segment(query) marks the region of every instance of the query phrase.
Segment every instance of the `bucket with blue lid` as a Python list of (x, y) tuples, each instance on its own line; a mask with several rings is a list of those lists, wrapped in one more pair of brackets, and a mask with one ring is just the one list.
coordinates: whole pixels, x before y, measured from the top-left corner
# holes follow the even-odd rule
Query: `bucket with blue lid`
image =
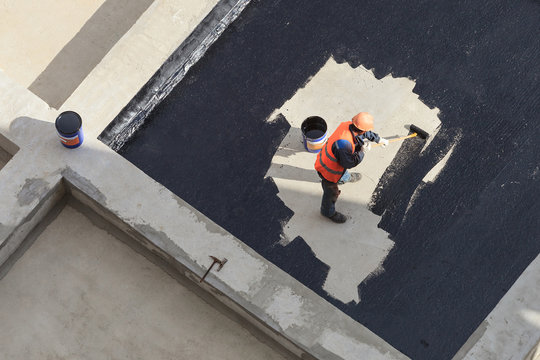
[(83, 143), (82, 121), (81, 117), (76, 112), (72, 111), (65, 111), (60, 114), (56, 119), (55, 123), (56, 129), (62, 145), (67, 148), (73, 149), (78, 147)]

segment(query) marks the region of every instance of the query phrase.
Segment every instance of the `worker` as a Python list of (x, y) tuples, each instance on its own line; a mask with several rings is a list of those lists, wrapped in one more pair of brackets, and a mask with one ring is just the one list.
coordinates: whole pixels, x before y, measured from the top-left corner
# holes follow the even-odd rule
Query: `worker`
[(323, 216), (327, 217), (335, 223), (344, 223), (348, 219), (345, 215), (335, 210), (335, 204), (341, 192), (337, 186), (349, 182), (355, 182), (361, 180), (361, 175), (356, 173), (349, 173), (347, 169), (350, 169), (356, 166), (363, 160), (365, 153), (370, 147), (370, 142), (380, 143), (384, 147), (388, 146), (388, 141), (372, 131), (374, 127), (374, 123), (373, 116), (366, 112), (360, 112), (349, 121), (340, 123), (338, 127), (329, 138), (317, 156), (315, 164), (315, 168), (321, 179), (323, 194), (320, 211)]

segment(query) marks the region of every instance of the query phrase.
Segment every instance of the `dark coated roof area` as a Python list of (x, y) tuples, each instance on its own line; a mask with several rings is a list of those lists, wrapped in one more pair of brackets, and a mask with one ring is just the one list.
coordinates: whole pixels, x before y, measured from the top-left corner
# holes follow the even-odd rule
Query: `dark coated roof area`
[[(538, 112), (540, 108), (540, 2), (529, 0), (398, 1), (394, 0), (361, 1), (345, 0), (340, 2), (316, 0), (274, 1), (254, 0), (152, 114), (120, 153), (135, 165), (272, 262), (413, 359), (451, 359), (540, 251), (540, 131)], [(284, 247), (278, 244), (282, 230), (293, 213), (277, 196), (278, 189), (271, 178), (264, 178), (275, 152), (290, 126), (283, 118), (271, 123), (265, 120), (320, 70), (331, 56), (338, 62), (372, 69), (379, 79), (388, 74), (415, 80), (414, 91), (426, 105), (440, 109), (441, 130), (426, 151), (410, 142), (401, 149), (408, 162), (401, 170), (410, 175), (386, 174), (383, 185), (374, 194), (372, 212), (382, 216), (380, 226), (396, 244), (384, 262), (385, 271), (358, 285), (362, 302), (345, 304), (329, 296), (322, 288), (329, 267), (318, 259), (300, 236)], [(436, 181), (419, 187), (425, 174), (440, 160), (440, 153), (454, 144), (458, 136), (460, 140)], [(404, 216), (414, 192), (417, 199)]]

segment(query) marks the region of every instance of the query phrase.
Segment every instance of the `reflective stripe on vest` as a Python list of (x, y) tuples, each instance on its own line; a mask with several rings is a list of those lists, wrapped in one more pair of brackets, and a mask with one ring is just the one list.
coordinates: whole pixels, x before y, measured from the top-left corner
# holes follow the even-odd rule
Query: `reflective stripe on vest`
[(330, 137), (324, 146), (324, 148), (318, 153), (314, 168), (327, 180), (333, 182), (337, 182), (341, 177), (345, 170), (339, 163), (332, 152), (332, 147), (335, 142), (341, 139), (348, 141), (354, 150), (354, 139), (349, 127), (352, 122), (342, 122)]
[[(330, 169), (327, 165), (324, 164), (321, 156), (318, 156), (317, 158), (320, 165), (321, 166), (327, 171), (331, 173), (336, 175), (340, 175), (340, 178), (343, 173), (343, 171), (338, 171)], [(337, 159), (333, 158), (328, 151), (327, 147), (328, 145), (328, 143), (326, 143), (324, 149), (326, 155), (329, 159), (337, 163)]]
[[(338, 162), (336, 158), (335, 158), (332, 156), (334, 155), (329, 152), (327, 147), (325, 147), (326, 156), (331, 160), (335, 162)], [(326, 146), (328, 144), (327, 142)]]

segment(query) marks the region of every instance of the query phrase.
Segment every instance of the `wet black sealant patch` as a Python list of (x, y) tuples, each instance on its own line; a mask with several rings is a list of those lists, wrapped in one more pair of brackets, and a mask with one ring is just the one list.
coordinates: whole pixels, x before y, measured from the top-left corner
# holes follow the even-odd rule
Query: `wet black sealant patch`
[[(281, 267), (353, 318), (362, 323), (400, 351), (414, 359), (451, 359), (540, 251), (540, 185), (540, 161), (538, 111), (540, 104), (540, 39), (539, 35), (540, 5), (534, 1), (397, 1), (393, 0), (332, 2), (312, 0), (262, 2), (254, 0), (162, 103), (155, 108), (143, 126), (120, 151), (124, 157), (275, 264)], [(284, 248), (279, 242), (281, 231), (293, 213), (279, 200), (274, 182), (264, 177), (277, 148), (290, 126), (282, 117), (270, 124), (264, 120), (319, 71), (331, 55), (338, 61), (373, 69), (377, 76), (411, 77), (417, 82), (414, 90), (427, 105), (440, 108), (441, 132), (423, 153), (418, 139), (407, 140), (397, 157), (395, 176), (385, 175), (373, 198), (373, 211), (383, 216), (380, 225), (396, 244), (384, 263), (385, 272), (359, 285), (362, 302), (344, 304), (328, 296), (321, 288), (329, 268), (317, 259), (300, 236)], [(422, 179), (456, 140), (457, 133), (462, 135), (443, 171), (433, 183), (422, 184)], [(404, 215), (414, 191), (417, 197)]]

